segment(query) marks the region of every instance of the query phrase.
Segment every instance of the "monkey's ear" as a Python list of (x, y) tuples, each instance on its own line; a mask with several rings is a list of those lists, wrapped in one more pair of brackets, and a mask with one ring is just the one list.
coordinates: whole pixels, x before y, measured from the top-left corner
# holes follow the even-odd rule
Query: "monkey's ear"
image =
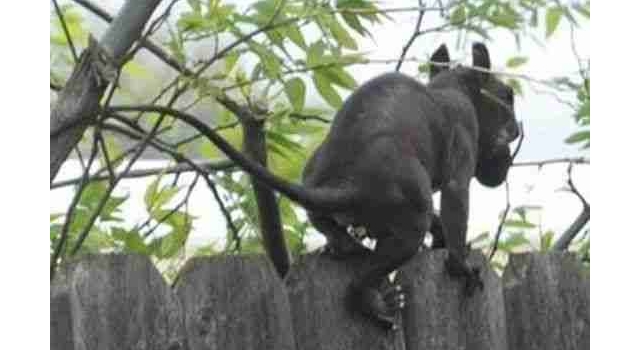
[[(489, 70), (491, 67), (491, 63), (489, 53), (487, 47), (483, 44), (478, 42), (474, 42), (472, 48), (473, 66), (483, 68)], [(482, 83), (483, 82), (487, 81), (489, 77), (489, 73), (480, 73), (479, 75)]]
[[(441, 44), (435, 52), (431, 55), (430, 61), (440, 63), (449, 63), (450, 59), (448, 51), (446, 44)], [(446, 70), (450, 67), (446, 66), (433, 65), (433, 63), (430, 68), (429, 78), (432, 79), (436, 75), (442, 71)]]

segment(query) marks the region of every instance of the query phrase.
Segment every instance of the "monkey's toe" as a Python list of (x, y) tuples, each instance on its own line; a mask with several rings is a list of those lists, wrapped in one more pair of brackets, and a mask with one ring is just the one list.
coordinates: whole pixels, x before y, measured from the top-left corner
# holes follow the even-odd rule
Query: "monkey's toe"
[(407, 297), (406, 293), (400, 285), (395, 285), (388, 289), (383, 292), (383, 297), (388, 309), (396, 312), (402, 310), (406, 305), (406, 301)]

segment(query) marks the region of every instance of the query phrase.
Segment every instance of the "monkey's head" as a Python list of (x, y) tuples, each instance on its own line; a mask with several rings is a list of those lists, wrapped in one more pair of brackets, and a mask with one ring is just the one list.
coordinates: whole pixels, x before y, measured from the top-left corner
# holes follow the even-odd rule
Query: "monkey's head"
[[(480, 43), (474, 43), (472, 48), (473, 60), (473, 66), (479, 68), (458, 67), (451, 69), (447, 66), (441, 66), (433, 65), (430, 72), (431, 81), (437, 75), (441, 79), (447, 76), (446, 80), (462, 87), (472, 100), (475, 107), (479, 130), (478, 158), (475, 175), (479, 182), (486, 186), (493, 187), (500, 185), (506, 179), (507, 173), (512, 161), (509, 144), (519, 137), (519, 128), (515, 117), (514, 106), (514, 93), (512, 88), (487, 71), (491, 68), (489, 53), (485, 45)], [(432, 62), (450, 63), (448, 51), (443, 43), (430, 58)]]

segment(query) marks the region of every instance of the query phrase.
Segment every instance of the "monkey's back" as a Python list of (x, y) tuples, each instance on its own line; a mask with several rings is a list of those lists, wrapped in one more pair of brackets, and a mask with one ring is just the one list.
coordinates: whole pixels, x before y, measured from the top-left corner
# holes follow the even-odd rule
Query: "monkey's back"
[(370, 80), (358, 88), (345, 102), (343, 106), (337, 113), (326, 138), (314, 153), (306, 165), (303, 176), (303, 180), (306, 186), (358, 186), (377, 175), (384, 177), (383, 182), (394, 175), (393, 169), (384, 169), (402, 158), (410, 157), (419, 158), (425, 167), (432, 167), (441, 155), (432, 151), (441, 147), (433, 147), (445, 141), (441, 131), (445, 122), (442, 112), (428, 91), (426, 86), (413, 78), (399, 73), (387, 73)]

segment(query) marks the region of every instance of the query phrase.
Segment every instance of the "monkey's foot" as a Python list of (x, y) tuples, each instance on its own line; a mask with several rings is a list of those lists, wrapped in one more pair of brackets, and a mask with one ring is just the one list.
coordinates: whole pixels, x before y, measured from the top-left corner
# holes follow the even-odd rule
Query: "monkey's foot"
[(405, 306), (406, 295), (400, 285), (394, 285), (381, 292), (381, 291), (374, 288), (366, 288), (354, 295), (354, 303), (359, 306), (360, 311), (382, 328), (386, 330), (398, 330), (399, 326), (398, 319), (399, 313)]
[(481, 276), (479, 267), (470, 267), (467, 263), (450, 252), (447, 259), (445, 262), (445, 267), (450, 275), (454, 277), (463, 278), (464, 280), (464, 291), (466, 296), (472, 296), (476, 290), (482, 291), (484, 288), (484, 284)]

